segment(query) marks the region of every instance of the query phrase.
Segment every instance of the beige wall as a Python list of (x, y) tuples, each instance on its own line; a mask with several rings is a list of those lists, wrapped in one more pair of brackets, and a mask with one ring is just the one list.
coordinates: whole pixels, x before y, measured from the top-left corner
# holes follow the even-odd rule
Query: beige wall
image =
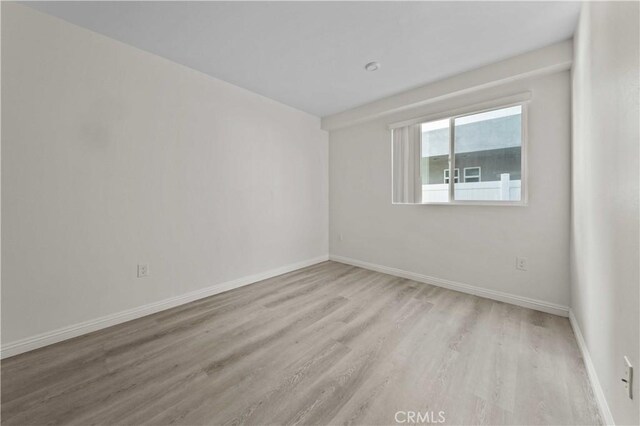
[[(565, 306), (569, 304), (570, 126), (570, 76), (567, 70), (532, 79), (522, 80), (475, 92), (330, 132), (330, 254), (490, 290)], [(433, 205), (391, 205), (391, 136), (386, 124), (445, 111), (520, 93), (532, 91), (532, 99), (529, 105), (528, 153), (529, 175), (529, 205), (525, 207)], [(529, 266), (526, 272), (515, 270), (515, 256), (527, 257)]]
[[(198, 289), (328, 254), (327, 134), (320, 130), (320, 119), (105, 37), (19, 5), (2, 2), (2, 344), (179, 295)], [(136, 263), (150, 263), (151, 278), (136, 278)]]
[[(640, 336), (639, 202), (639, 90), (638, 81), (640, 72), (638, 23), (640, 10), (638, 3), (596, 2), (584, 4), (576, 38), (573, 77), (573, 197), (571, 249), (572, 255), (572, 308), (583, 335), (607, 403), (616, 424), (639, 424)], [(636, 369), (633, 401), (627, 398), (622, 382), (625, 355), (629, 357)]]

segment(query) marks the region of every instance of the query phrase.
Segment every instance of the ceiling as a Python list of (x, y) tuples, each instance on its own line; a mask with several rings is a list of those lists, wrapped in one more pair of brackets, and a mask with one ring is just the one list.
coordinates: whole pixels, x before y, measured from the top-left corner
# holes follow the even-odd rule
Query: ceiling
[[(415, 87), (557, 42), (571, 38), (577, 23), (580, 2), (158, 2), (71, 2), (28, 2), (24, 4), (68, 21), (318, 116), (327, 116)], [(364, 71), (364, 65), (373, 60), (381, 62), (381, 68), (374, 72)]]

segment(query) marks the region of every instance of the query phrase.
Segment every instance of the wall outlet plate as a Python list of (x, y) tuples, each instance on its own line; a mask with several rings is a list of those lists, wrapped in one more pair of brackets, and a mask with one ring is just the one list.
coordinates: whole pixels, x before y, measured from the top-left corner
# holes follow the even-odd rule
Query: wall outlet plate
[(527, 259), (522, 257), (516, 257), (516, 269), (524, 271), (528, 270), (527, 269)]
[(624, 355), (624, 361), (625, 365), (624, 376), (622, 380), (623, 382), (629, 398), (633, 399), (632, 389), (633, 387), (633, 367), (629, 359)]
[(149, 265), (147, 264), (138, 264), (137, 269), (137, 277), (139, 278), (148, 277), (150, 272), (149, 269)]

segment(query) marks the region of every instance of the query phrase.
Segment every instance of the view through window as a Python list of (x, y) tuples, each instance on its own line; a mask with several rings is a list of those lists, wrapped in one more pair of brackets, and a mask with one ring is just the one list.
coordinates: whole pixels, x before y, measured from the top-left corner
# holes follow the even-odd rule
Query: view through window
[[(434, 121), (421, 124), (420, 174), (422, 186), (421, 203), (459, 201), (496, 201), (517, 202), (522, 200), (522, 106), (518, 105), (447, 119)], [(450, 182), (450, 163), (454, 164), (454, 182)]]

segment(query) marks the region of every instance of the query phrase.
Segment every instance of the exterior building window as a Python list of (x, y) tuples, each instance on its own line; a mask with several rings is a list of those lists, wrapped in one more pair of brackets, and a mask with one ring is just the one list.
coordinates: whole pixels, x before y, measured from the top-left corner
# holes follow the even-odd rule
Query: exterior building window
[(464, 182), (470, 183), (473, 182), (480, 182), (481, 180), (481, 167), (466, 167), (468, 168), (464, 168)]
[[(450, 170), (449, 169), (445, 169), (444, 172), (444, 183), (449, 183), (450, 174)], [(457, 183), (459, 182), (459, 168), (456, 168), (454, 174), (454, 182)]]

